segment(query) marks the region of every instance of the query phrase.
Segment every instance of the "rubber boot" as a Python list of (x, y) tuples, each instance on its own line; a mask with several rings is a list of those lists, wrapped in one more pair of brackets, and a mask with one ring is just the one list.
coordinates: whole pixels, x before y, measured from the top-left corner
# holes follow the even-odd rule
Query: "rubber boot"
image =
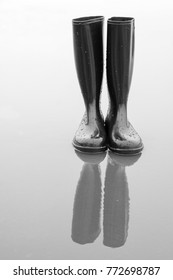
[(132, 76), (134, 60), (134, 39), (135, 35), (134, 31), (135, 27), (133, 18), (119, 17), (113, 17), (108, 20), (107, 29), (107, 80), (108, 90), (110, 102), (109, 110), (106, 119), (106, 128), (108, 136), (108, 145), (111, 150), (120, 154), (137, 154), (141, 152), (143, 148), (142, 140), (131, 124), (128, 120), (127, 115), (127, 103), (130, 87)]
[(92, 17), (86, 17), (74, 19), (72, 20), (73, 26), (74, 52), (76, 68), (79, 82), (85, 105), (86, 111), (78, 129), (73, 140), (73, 144), (76, 149), (83, 152), (100, 152), (106, 150), (106, 136), (103, 117), (102, 116), (99, 105), (103, 74), (103, 25), (104, 17), (100, 16), (94, 16)]

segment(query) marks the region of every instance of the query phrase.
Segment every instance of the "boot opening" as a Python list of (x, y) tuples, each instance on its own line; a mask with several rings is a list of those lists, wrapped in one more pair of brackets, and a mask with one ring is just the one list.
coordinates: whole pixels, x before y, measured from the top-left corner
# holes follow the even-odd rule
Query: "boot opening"
[(76, 24), (82, 24), (91, 23), (99, 21), (101, 21), (105, 18), (102, 16), (90, 16), (86, 17), (82, 17), (74, 19), (73, 18), (73, 23)]
[(130, 17), (110, 17), (112, 18), (108, 19), (108, 23), (109, 22), (113, 24), (123, 24), (130, 23), (134, 21), (134, 18)]

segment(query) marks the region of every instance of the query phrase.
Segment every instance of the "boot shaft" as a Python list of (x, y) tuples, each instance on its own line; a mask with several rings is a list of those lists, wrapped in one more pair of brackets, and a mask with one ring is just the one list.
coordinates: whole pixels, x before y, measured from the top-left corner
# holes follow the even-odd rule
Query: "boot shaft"
[(95, 103), (94, 107), (98, 107), (99, 105), (100, 94), (102, 82), (103, 74), (103, 25), (104, 17), (100, 16), (95, 16), (93, 17), (87, 17), (75, 19), (73, 21), (73, 34), (74, 52), (76, 68), (79, 82), (87, 111), (89, 111), (89, 107)]
[(107, 31), (107, 81), (110, 100), (114, 110), (124, 103), (125, 107), (127, 104), (128, 95), (130, 87), (133, 69), (134, 57), (134, 19), (132, 18), (117, 17), (113, 17), (108, 20)]

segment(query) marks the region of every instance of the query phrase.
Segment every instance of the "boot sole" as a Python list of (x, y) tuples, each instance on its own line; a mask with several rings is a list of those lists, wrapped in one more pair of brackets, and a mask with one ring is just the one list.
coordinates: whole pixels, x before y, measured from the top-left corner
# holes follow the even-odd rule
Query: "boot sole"
[(100, 153), (107, 150), (107, 146), (97, 147), (92, 147), (82, 146), (76, 145), (74, 142), (72, 143), (74, 147), (77, 151), (88, 153)]
[(110, 146), (108, 146), (109, 149), (114, 152), (120, 155), (120, 154), (123, 155), (136, 155), (141, 153), (144, 147), (143, 144), (141, 147), (132, 149), (124, 149), (114, 148)]

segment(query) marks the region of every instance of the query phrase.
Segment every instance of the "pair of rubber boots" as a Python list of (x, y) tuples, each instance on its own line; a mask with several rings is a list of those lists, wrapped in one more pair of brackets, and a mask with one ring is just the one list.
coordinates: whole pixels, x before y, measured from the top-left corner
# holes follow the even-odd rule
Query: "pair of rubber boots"
[(85, 105), (86, 111), (73, 140), (73, 146), (79, 151), (91, 153), (95, 153), (104, 151), (108, 148), (116, 153), (130, 155), (137, 154), (141, 152), (143, 148), (142, 140), (128, 120), (127, 115), (127, 101), (132, 77), (134, 58), (134, 18), (120, 17), (113, 17), (107, 20), (107, 60), (106, 62), (107, 82), (109, 98), (109, 108), (105, 122), (100, 109), (100, 98), (103, 75), (103, 28), (104, 16), (92, 16), (73, 19), (73, 35), (75, 62), (79, 82)]

